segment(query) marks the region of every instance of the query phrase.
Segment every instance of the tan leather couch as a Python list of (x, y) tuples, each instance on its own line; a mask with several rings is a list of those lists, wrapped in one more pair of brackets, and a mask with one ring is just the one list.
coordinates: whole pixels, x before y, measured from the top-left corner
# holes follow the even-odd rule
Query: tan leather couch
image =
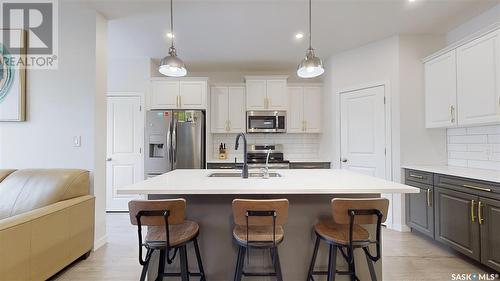
[(93, 247), (94, 239), (94, 210), (95, 198), (89, 194), (89, 172), (82, 170), (56, 169), (32, 169), (28, 170), (0, 170), (0, 280), (4, 281), (23, 280), (45, 280), (82, 256), (86, 257)]

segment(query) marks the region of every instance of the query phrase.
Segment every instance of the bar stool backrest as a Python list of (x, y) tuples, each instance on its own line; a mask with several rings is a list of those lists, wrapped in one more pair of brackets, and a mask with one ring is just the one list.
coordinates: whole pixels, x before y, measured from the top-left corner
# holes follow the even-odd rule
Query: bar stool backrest
[[(341, 224), (350, 224), (349, 210), (379, 210), (383, 215), (382, 219), (382, 223), (386, 221), (389, 203), (388, 199), (384, 198), (350, 199), (334, 198), (331, 202), (332, 209), (333, 213), (333, 218), (336, 223)], [(356, 215), (354, 223), (359, 224), (376, 224), (378, 218), (374, 215)]]
[[(129, 210), (130, 220), (133, 225), (137, 225), (137, 214), (142, 211), (168, 211), (168, 225), (182, 224), (184, 222), (186, 205), (186, 199), (167, 199), (165, 200), (133, 200), (128, 203)], [(160, 226), (165, 225), (165, 218), (162, 216), (143, 216), (140, 221), (141, 225), (146, 226)]]
[[(233, 214), (234, 221), (236, 225), (240, 225), (245, 226), (247, 223), (247, 211), (272, 211), (276, 212), (276, 225), (281, 226), (287, 223), (288, 215), (289, 201), (286, 199), (264, 200), (257, 200), (235, 199), (232, 204)], [(248, 225), (257, 226), (273, 226), (273, 218), (268, 216), (256, 216), (248, 219)]]

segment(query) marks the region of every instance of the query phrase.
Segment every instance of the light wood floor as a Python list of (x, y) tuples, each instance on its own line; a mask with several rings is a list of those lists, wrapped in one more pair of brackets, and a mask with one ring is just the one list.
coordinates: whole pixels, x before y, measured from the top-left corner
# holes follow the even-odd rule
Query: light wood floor
[[(486, 268), (480, 267), (476, 264), (441, 246), (413, 233), (402, 233), (384, 229), (383, 234), (383, 271), (384, 281), (418, 281), (451, 280), (451, 273), (489, 272)], [(77, 262), (53, 278), (58, 281), (78, 281), (83, 280), (88, 281), (92, 280), (135, 281), (139, 280), (141, 268), (138, 261), (137, 236), (136, 228), (131, 226), (128, 219), (128, 214), (107, 214), (107, 223), (108, 243), (93, 253), (87, 260)]]

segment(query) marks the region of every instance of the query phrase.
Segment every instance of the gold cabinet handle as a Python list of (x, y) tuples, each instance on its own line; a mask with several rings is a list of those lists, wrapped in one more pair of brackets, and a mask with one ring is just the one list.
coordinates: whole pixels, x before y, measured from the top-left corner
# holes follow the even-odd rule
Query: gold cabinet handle
[(471, 200), (471, 222), (475, 222), (476, 218), (474, 211), (475, 205), (475, 200)]
[(482, 207), (484, 206), (482, 202), (480, 201), (479, 200), (478, 207), (478, 221), (480, 225), (484, 223), (484, 220), (482, 216)]
[(231, 120), (226, 121), (228, 122), (228, 131), (232, 130), (231, 129)]
[(450, 105), (450, 111), (451, 119), (451, 123), (455, 123), (455, 109), (454, 105)]
[(182, 107), (182, 96), (179, 95), (179, 107)]
[(412, 174), (411, 174), (408, 176), (419, 179), (423, 179), (423, 176)]
[(427, 205), (428, 207), (432, 207), (431, 192), (433, 192), (429, 189), (427, 189)]
[(229, 131), (228, 122), (228, 120), (226, 120), (225, 123), (225, 130), (228, 131)]
[(470, 188), (473, 189), (487, 192), (491, 192), (491, 189), (487, 188), (480, 187), (474, 186), (473, 185), (463, 184), (462, 186), (466, 188)]
[(176, 99), (176, 107), (179, 108), (180, 106), (180, 96), (177, 96)]

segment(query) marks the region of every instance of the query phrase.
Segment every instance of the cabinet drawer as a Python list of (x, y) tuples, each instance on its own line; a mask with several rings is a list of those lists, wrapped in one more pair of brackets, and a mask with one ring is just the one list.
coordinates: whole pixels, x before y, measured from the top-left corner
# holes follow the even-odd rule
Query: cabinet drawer
[(207, 163), (207, 168), (210, 169), (236, 169), (236, 164), (234, 163)]
[(431, 173), (416, 170), (406, 169), (405, 170), (405, 181), (410, 181), (429, 185), (433, 185), (433, 174)]
[(296, 163), (291, 163), (290, 166), (291, 169), (330, 169), (330, 162), (294, 162)]
[(500, 192), (500, 184), (496, 183), (489, 182), (470, 179), (438, 174), (435, 174), (434, 177), (435, 186), (453, 189), (464, 192), (476, 194), (480, 194), (482, 196), (490, 196), (497, 197)]

